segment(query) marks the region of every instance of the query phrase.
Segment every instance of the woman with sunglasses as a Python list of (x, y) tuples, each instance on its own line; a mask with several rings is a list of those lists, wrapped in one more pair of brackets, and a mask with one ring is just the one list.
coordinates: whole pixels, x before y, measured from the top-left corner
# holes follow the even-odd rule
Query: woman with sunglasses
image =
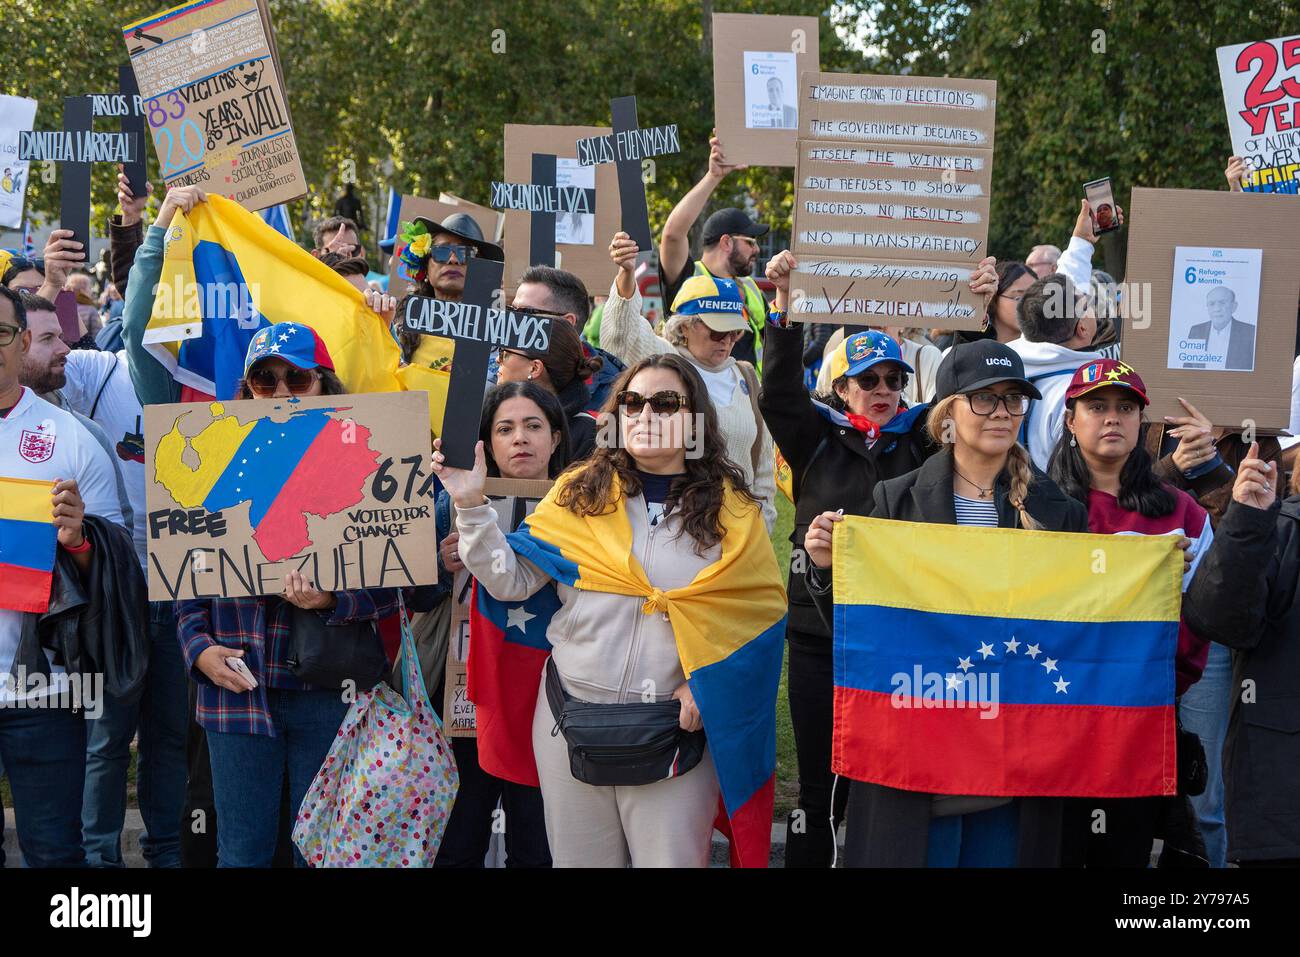
[[(450, 868), (482, 868), (493, 833), (494, 814), (499, 801), (505, 816), (506, 867), (551, 867), (551, 857), (547, 843), (541, 789), (502, 779), (480, 768), (477, 738), (456, 736), (450, 739), (460, 777), (459, 789), (434, 866)], [(524, 480), (555, 479), (569, 462), (566, 415), (555, 395), (534, 382), (516, 381), (496, 385), (484, 399), (480, 431), (488, 477)], [(451, 495), (446, 489), (439, 492), (436, 508), (440, 578), (446, 578), (451, 601), (469, 602), (471, 578), (458, 554), (459, 533), (451, 528)], [(437, 663), (439, 680), (428, 683), (434, 689), (446, 676), (445, 653)], [(437, 645), (446, 650), (450, 640), (450, 615)], [(443, 690), (434, 692), (435, 705), (441, 707)]]
[[(1088, 531), (1087, 510), (1036, 469), (1015, 436), (1038, 390), (1026, 380), (1020, 356), (1003, 344), (987, 339), (955, 346), (945, 358), (936, 376), (937, 395), (928, 415), (929, 436), (944, 449), (909, 474), (877, 483), (873, 492), (871, 517), (904, 521), (1077, 532)], [(1060, 799), (932, 795), (852, 780), (848, 789), (846, 855), (849, 866), (1055, 866), (1059, 863), (1063, 804)], [(806, 583), (829, 631), (833, 628), (832, 531), (842, 515), (827, 511), (812, 521), (805, 543), (811, 563)], [(987, 574), (989, 588), (1003, 588), (1012, 570), (972, 570), (973, 575)]]
[(1015, 261), (1004, 261), (997, 264), (997, 283), (987, 307), (983, 328), (980, 332), (961, 331), (941, 333), (932, 337), (938, 348), (946, 350), (955, 344), (985, 339), (1006, 343), (1019, 338), (1022, 332), (1017, 318), (1018, 306), (1023, 295), (1037, 279), (1037, 275), (1023, 263)]
[[(811, 522), (823, 512), (843, 509), (849, 514), (867, 514), (877, 482), (912, 472), (939, 448), (926, 432), (927, 405), (907, 407), (901, 396), (914, 369), (903, 360), (898, 343), (886, 333), (868, 330), (848, 334), (826, 361), (831, 384), (828, 393), (810, 396), (803, 383), (802, 324), (788, 322), (786, 312), (790, 275), (798, 263), (788, 250), (771, 259), (765, 272), (776, 288), (775, 308), (770, 311), (764, 337), (765, 365), (759, 407), (778, 447), (791, 468), (795, 513), (789, 581), (789, 610), (786, 635), (789, 647), (789, 701), (799, 766), (799, 803), (787, 826), (786, 867), (827, 867), (833, 858), (834, 847), (830, 817), (833, 690), (830, 628), (822, 621), (804, 582), (808, 558), (801, 547)], [(994, 261), (990, 256), (970, 276), (970, 288), (977, 294), (988, 294), (994, 283)], [(842, 819), (847, 789), (839, 791), (835, 820)]]
[(586, 458), (596, 448), (597, 420), (591, 412), (591, 391), (586, 381), (603, 367), (603, 360), (598, 354), (586, 355), (576, 329), (562, 316), (553, 316), (549, 326), (549, 346), (545, 353), (528, 352), (501, 347), (497, 349), (498, 374), (497, 381), (503, 383), (532, 381), (558, 397), (568, 419), (569, 461), (578, 461)]
[[(398, 611), (398, 592), (393, 589), (321, 592), (296, 570), (287, 572), (281, 595), (250, 598), (196, 599), (177, 602), (178, 636), (187, 668), (197, 685), (196, 719), (206, 735), (217, 821), (218, 867), (270, 867), (276, 851), (283, 787), (287, 775), (289, 807), (296, 811), (328, 752), (350, 705), (338, 687), (317, 689), (296, 678), (289, 661), (296, 610), (313, 611), (327, 627), (373, 623)], [(324, 343), (311, 328), (286, 321), (261, 330), (250, 343), (238, 395), (261, 400), (345, 393)], [(292, 853), (296, 866), (306, 866), (296, 848)]]
[[(653, 762), (649, 779), (616, 787), (579, 781), (542, 679), (530, 738), (545, 805), (546, 828), (555, 867), (705, 867), (709, 863), (713, 822), (718, 809), (719, 781), (707, 740), (692, 736), (703, 724), (684, 670), (672, 621), (679, 612), (677, 593), (690, 586), (700, 609), (715, 590), (734, 597), (738, 588), (752, 606), (780, 614), (779, 576), (759, 514), (739, 469), (728, 458), (707, 388), (693, 365), (677, 354), (646, 356), (623, 374), (605, 411), (616, 418), (619, 440), (569, 468), (529, 519), (531, 543), (541, 527), (564, 525), (571, 554), (581, 554), (583, 581), (541, 565), (544, 551), (504, 537), (482, 492), (486, 468), (481, 444), (472, 471), (445, 467), (437, 451), (433, 468), (457, 505), (458, 552), (473, 576), (500, 602), (521, 602), (553, 583), (559, 603), (546, 630), (556, 695), (600, 705), (629, 725), (644, 719), (646, 705), (667, 703), (680, 730), (670, 743), (667, 766)], [(637, 763), (624, 766), (611, 757), (606, 773), (640, 775)], [(631, 566), (644, 576), (642, 584), (615, 591), (619, 587)], [(768, 678), (756, 662), (753, 681), (759, 686)]]
[[(1207, 513), (1191, 495), (1159, 480), (1141, 436), (1146, 427), (1142, 413), (1148, 402), (1143, 381), (1132, 368), (1115, 359), (1097, 359), (1076, 369), (1065, 393), (1065, 429), (1051, 459), (1050, 476), (1067, 495), (1088, 507), (1090, 532), (1103, 534), (1177, 535), (1185, 556), (1184, 591), (1214, 537)], [(1170, 799), (1155, 797), (1117, 800), (1078, 799), (1066, 802), (1065, 863), (1093, 867), (1147, 867), (1159, 824), (1169, 809)], [(1175, 696), (1180, 696), (1201, 677), (1208, 653), (1208, 642), (1181, 623), (1175, 660)], [(1105, 810), (1107, 825), (1103, 832), (1093, 828), (1096, 809)], [(1154, 684), (1168, 676), (1151, 675)]]
[(677, 354), (691, 363), (707, 385), (708, 394), (717, 413), (729, 458), (739, 466), (760, 505), (769, 531), (776, 521), (774, 463), (772, 442), (758, 408), (758, 376), (752, 365), (732, 357), (733, 348), (749, 329), (743, 291), (734, 280), (704, 275), (687, 278), (679, 289), (661, 337), (657, 335), (641, 313), (642, 299), (634, 276), (638, 247), (624, 232), (617, 233), (610, 244), (610, 257), (619, 269), (602, 315), (600, 347), (629, 365), (651, 355)]

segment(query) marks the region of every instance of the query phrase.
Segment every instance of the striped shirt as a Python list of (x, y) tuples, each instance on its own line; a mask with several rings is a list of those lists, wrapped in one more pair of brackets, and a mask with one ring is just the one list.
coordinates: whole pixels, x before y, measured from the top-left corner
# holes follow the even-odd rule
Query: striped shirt
[(995, 502), (991, 499), (984, 500), (967, 498), (954, 493), (954, 506), (958, 525), (995, 527), (999, 525), (998, 514)]

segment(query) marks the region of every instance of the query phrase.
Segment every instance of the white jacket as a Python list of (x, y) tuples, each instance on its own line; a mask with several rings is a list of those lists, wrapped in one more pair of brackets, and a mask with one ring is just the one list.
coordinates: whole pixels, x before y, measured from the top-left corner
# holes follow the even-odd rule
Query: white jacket
[(1006, 344), (1021, 356), (1028, 380), (1038, 388), (1044, 397), (1032, 403), (1023, 425), (1024, 442), (1035, 465), (1045, 472), (1057, 441), (1062, 433), (1066, 392), (1074, 372), (1081, 366), (1100, 357), (1098, 353), (1071, 350), (1061, 345), (1044, 342), (1031, 342), (1022, 337)]

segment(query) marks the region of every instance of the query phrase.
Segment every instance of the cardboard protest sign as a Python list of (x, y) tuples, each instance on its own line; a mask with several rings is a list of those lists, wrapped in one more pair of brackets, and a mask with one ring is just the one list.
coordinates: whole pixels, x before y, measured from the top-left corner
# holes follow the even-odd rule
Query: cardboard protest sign
[(791, 317), (806, 321), (858, 321), (875, 324), (928, 325), (954, 329), (980, 329), (984, 318), (984, 298), (969, 292), (969, 273), (987, 253), (996, 85), (993, 81), (940, 78), (807, 74), (801, 94), (805, 138), (798, 141), (793, 248), (799, 266), (791, 280)]
[(621, 210), (621, 229), (636, 243), (642, 253), (649, 253), (653, 248), (644, 185), (653, 168), (653, 157), (681, 151), (677, 124), (640, 129), (635, 95), (611, 99), (612, 134), (579, 140), (576, 145), (579, 165), (590, 166), (607, 163), (615, 164), (618, 178)]
[(455, 343), (446, 408), (458, 410), (456, 414), (444, 416), (440, 447), (447, 465), (458, 468), (472, 468), (478, 436), (481, 406), (491, 352), (499, 347), (541, 355), (549, 349), (551, 318), (503, 309), (501, 287), (502, 263), (475, 257), (468, 262), (464, 292), (460, 302), (412, 295), (406, 303), (403, 319), (407, 328), (420, 333), (450, 339)]
[(1249, 172), (1242, 180), (1245, 191), (1296, 194), (1300, 189), (1300, 35), (1218, 48), (1216, 51), (1233, 152), (1247, 161)]
[(434, 494), (426, 396), (418, 391), (267, 400), (151, 405), (145, 407), (149, 595), (152, 601), (203, 597), (242, 597), (281, 593), (287, 571), (298, 570), (323, 591), (401, 587), (436, 583)]
[(302, 197), (307, 191), (267, 12), (257, 0), (201, 0), (128, 25), (123, 30), (166, 186), (201, 185), (207, 192), (221, 194), (254, 211)]
[[(447, 656), (443, 714), (445, 731), (452, 737), (475, 737), (477, 729), (475, 706), (468, 696), (468, 661), (470, 645), (470, 609), (472, 579), (466, 569), (455, 575), (452, 594), (451, 633)], [(500, 529), (506, 534), (513, 532), (533, 511), (552, 486), (552, 480), (522, 480), (487, 478), (484, 484), (484, 491), (494, 508)], [(453, 505), (453, 528), (455, 510)]]
[(1140, 373), (1152, 402), (1146, 413), (1155, 422), (1165, 415), (1185, 415), (1176, 398), (1184, 397), (1219, 427), (1284, 430), (1289, 424), (1297, 303), (1300, 299), (1300, 235), (1292, 208), (1265, 195), (1210, 191), (1134, 188), (1126, 276), (1121, 305), (1124, 315), (1123, 360)]
[(456, 212), (462, 212), (470, 214), (484, 231), (485, 238), (493, 242), (500, 242), (504, 225), (504, 215), (486, 206), (469, 201), (453, 194), (444, 191), (439, 193), (438, 201), (444, 204), (457, 207)]
[[(471, 216), (489, 240), (494, 239), (500, 230), (501, 214), (488, 208), (462, 201), (455, 203), (436, 201), (412, 195), (401, 195), (398, 222), (412, 222), (418, 216), (426, 217), (436, 223), (440, 223), (449, 216), (463, 213)], [(406, 244), (401, 239), (399, 230), (388, 271), (390, 294), (400, 297), (406, 293), (408, 286), (414, 282), (407, 267), (399, 259)]]
[(747, 165), (783, 167), (796, 166), (796, 142), (800, 134), (799, 78), (802, 74), (819, 70), (819, 21), (817, 17), (714, 13), (712, 21), (715, 127), (730, 162)]
[(63, 128), (57, 131), (24, 131), (19, 133), (18, 155), (20, 159), (48, 161), (60, 163), (60, 227), (72, 231), (72, 239), (88, 246), (90, 237), (91, 164), (96, 162), (131, 163), (138, 159), (138, 145), (133, 134), (122, 132), (98, 132), (93, 129), (94, 101), (90, 95), (64, 97)]
[(16, 96), (0, 95), (0, 185), (0, 227), (18, 227), (22, 225), (26, 186), (28, 181), (29, 162), (19, 158), (19, 145), (20, 131), (33, 129), (37, 107), (37, 100)]
[(607, 290), (614, 274), (607, 247), (608, 242), (619, 229), (620, 207), (617, 172), (612, 164), (583, 167), (578, 163), (577, 140), (611, 134), (609, 127), (541, 126), (506, 124), (505, 129), (505, 160), (503, 181), (511, 183), (533, 183), (533, 154), (556, 156), (556, 185), (596, 190), (595, 213), (541, 214), (555, 216), (555, 241), (558, 263), (554, 259), (538, 262), (532, 259), (531, 228), (533, 215), (524, 209), (505, 211), (504, 245), (506, 258), (504, 285), (507, 301), (512, 297), (520, 278), (530, 265), (556, 265), (578, 276), (594, 295)]

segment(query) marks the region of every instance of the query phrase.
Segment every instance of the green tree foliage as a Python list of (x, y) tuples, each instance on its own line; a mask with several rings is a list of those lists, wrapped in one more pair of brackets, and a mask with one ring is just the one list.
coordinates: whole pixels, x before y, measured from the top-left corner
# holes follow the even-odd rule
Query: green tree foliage
[[(673, 204), (704, 172), (714, 112), (709, 28), (711, 0), (454, 0), (428, 5), (395, 0), (272, 0), (272, 13), (293, 116), (311, 192), (293, 211), (297, 221), (329, 213), (346, 170), (354, 170), (364, 197), (379, 208), (389, 185), (425, 196), (447, 191), (481, 202), (502, 169), (502, 134), (505, 123), (606, 124), (610, 97), (635, 92), (643, 124), (679, 123), (684, 153), (660, 158), (648, 189), (652, 223), (659, 227)], [(823, 70), (988, 77), (1000, 83), (990, 248), (1001, 257), (1020, 258), (1035, 241), (1065, 242), (1086, 180), (1110, 174), (1124, 206), (1134, 185), (1219, 189), (1229, 148), (1214, 47), (1281, 35), (1297, 23), (1295, 0), (1228, 0), (1192, 6), (1172, 0), (1002, 0), (964, 4), (931, 0), (728, 0), (720, 11), (819, 15)], [(14, 68), (4, 71), (0, 91), (39, 98), (38, 126), (58, 127), (64, 94), (112, 90), (125, 52), (120, 26), (163, 9), (155, 2), (1, 0), (0, 40)], [(731, 177), (714, 198), (718, 206), (750, 194), (766, 219), (788, 230), (793, 182), (788, 169), (751, 169)], [(35, 176), (28, 202), (37, 214), (57, 215), (58, 187)], [(106, 215), (113, 201), (113, 172), (101, 167), (94, 174), (98, 215)]]

